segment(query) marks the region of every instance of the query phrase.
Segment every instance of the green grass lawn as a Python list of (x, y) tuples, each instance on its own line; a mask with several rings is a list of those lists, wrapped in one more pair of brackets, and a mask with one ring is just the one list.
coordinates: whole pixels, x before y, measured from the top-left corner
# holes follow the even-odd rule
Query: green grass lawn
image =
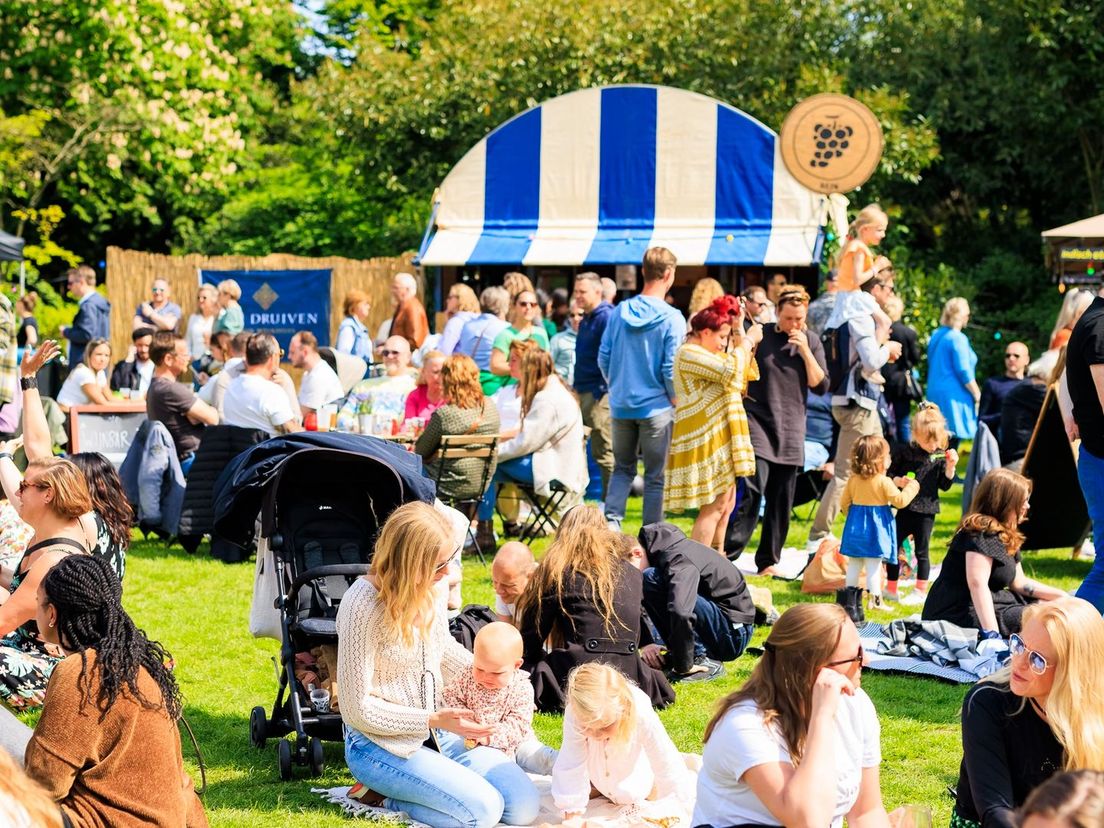
[[(185, 714), (195, 731), (208, 764), (207, 810), (213, 826), (339, 826), (347, 821), (340, 811), (310, 792), (311, 788), (352, 784), (338, 744), (326, 744), (327, 768), (322, 778), (312, 779), (299, 767), (294, 782), (279, 781), (274, 740), (262, 752), (249, 746), (248, 715), (254, 705), (272, 706), (277, 684), (273, 662), (279, 648), (275, 641), (253, 639), (248, 632), (248, 614), (253, 578), (253, 565), (226, 565), (208, 557), (206, 545), (193, 557), (178, 548), (144, 540), (132, 546), (125, 585), (125, 604), (138, 623), (172, 652), (187, 701)], [(951, 804), (943, 789), (955, 782), (960, 758), (959, 709), (966, 688), (923, 678), (876, 675), (868, 672), (862, 684), (876, 704), (882, 726), (882, 787), (887, 808), (911, 802), (931, 805), (937, 826), (947, 825)], [(679, 749), (700, 752), (702, 731), (718, 699), (745, 680), (755, 661), (750, 655), (728, 665), (728, 676), (712, 683), (679, 688), (677, 703), (660, 715)], [(1077, 586), (1090, 564), (1071, 560), (1068, 550), (1028, 554), (1024, 565), (1028, 573), (1068, 590)], [(960, 515), (960, 487), (946, 493), (932, 544), (934, 560), (940, 561)], [(474, 558), (465, 560), (463, 598), (466, 603), (493, 603), (489, 571)], [(753, 577), (750, 581), (770, 588), (780, 610), (800, 600), (829, 600), (801, 595), (799, 584)], [(560, 744), (560, 717), (540, 714), (535, 727), (548, 744)], [(791, 526), (789, 544), (803, 545), (809, 523), (797, 522)], [(640, 500), (633, 499), (625, 529), (634, 533), (640, 524)], [(197, 771), (191, 745), (185, 740), (185, 757), (193, 773)], [(881, 621), (908, 612), (899, 611), (873, 614)], [(674, 521), (688, 531), (691, 520), (679, 517)], [(767, 629), (758, 630), (754, 643), (762, 642)], [(548, 543), (537, 542), (538, 553)]]

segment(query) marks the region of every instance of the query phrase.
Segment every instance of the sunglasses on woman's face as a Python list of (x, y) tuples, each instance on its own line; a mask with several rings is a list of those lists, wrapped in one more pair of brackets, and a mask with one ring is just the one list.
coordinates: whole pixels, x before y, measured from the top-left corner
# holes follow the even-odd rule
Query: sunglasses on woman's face
[(1044, 674), (1048, 668), (1048, 662), (1046, 658), (1036, 651), (1028, 649), (1022, 638), (1016, 634), (1012, 634), (1009, 639), (1009, 648), (1013, 656), (1017, 656), (1026, 654), (1028, 661), (1029, 667), (1033, 673), (1040, 675)]
[(516, 303), (519, 307), (528, 308), (534, 308), (538, 306), (538, 303), (534, 301), (520, 301), (520, 300)]
[(864, 652), (861, 644), (860, 643), (856, 656), (852, 658), (835, 661), (827, 663), (826, 667), (834, 667), (854, 663), (862, 664), (864, 657)]
[(18, 486), (18, 493), (22, 496), (28, 488), (35, 488), (41, 490), (47, 489), (46, 485), (35, 482), (30, 482), (26, 480), (21, 480)]

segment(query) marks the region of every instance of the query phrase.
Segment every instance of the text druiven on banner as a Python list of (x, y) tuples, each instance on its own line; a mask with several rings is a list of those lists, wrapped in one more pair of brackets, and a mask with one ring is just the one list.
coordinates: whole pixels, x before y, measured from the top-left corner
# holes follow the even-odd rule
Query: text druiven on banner
[(292, 336), (300, 330), (308, 330), (316, 336), (320, 345), (330, 346), (330, 307), (331, 269), (313, 269), (308, 270), (252, 271), (228, 271), (200, 270), (200, 282), (215, 285), (224, 280), (233, 279), (241, 287), (242, 293), (240, 300), (246, 330), (272, 333), (283, 349), (287, 350)]

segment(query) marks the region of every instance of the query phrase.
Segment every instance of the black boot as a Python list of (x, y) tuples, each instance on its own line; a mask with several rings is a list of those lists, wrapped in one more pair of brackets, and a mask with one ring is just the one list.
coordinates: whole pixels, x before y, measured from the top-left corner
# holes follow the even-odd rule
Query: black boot
[(865, 622), (865, 614), (863, 606), (863, 588), (857, 587), (845, 587), (836, 591), (836, 603), (842, 606), (855, 624), (860, 625)]

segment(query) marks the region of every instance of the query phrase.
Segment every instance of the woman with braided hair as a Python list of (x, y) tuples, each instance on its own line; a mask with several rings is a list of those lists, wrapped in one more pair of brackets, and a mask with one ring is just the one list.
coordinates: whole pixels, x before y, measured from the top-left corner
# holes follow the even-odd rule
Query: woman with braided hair
[(73, 555), (61, 561), (44, 578), (38, 590), (36, 620), (45, 640), (66, 653), (54, 672), (44, 710), (27, 747), (25, 763), (28, 774), (52, 795), (73, 827), (142, 825), (207, 826), (206, 815), (183, 766), (178, 722), (182, 706), (181, 692), (169, 667), (170, 656), (160, 644), (150, 640), (121, 607), (121, 584), (107, 561), (92, 555)]
[[(87, 554), (86, 537), (79, 518), (91, 509), (91, 500), (84, 477), (73, 462), (57, 458), (41, 458), (30, 461), (25, 477), (13, 488), (7, 475), (0, 474), (9, 498), (23, 519), (34, 531), (31, 543), (13, 570), (0, 572), (0, 583), (8, 592), (0, 591), (0, 699), (17, 711), (33, 709), (41, 705), (50, 675), (59, 658), (41, 639), (35, 623), (35, 596), (39, 585), (48, 572), (63, 559), (74, 554)], [(10, 456), (5, 464), (11, 468)]]

